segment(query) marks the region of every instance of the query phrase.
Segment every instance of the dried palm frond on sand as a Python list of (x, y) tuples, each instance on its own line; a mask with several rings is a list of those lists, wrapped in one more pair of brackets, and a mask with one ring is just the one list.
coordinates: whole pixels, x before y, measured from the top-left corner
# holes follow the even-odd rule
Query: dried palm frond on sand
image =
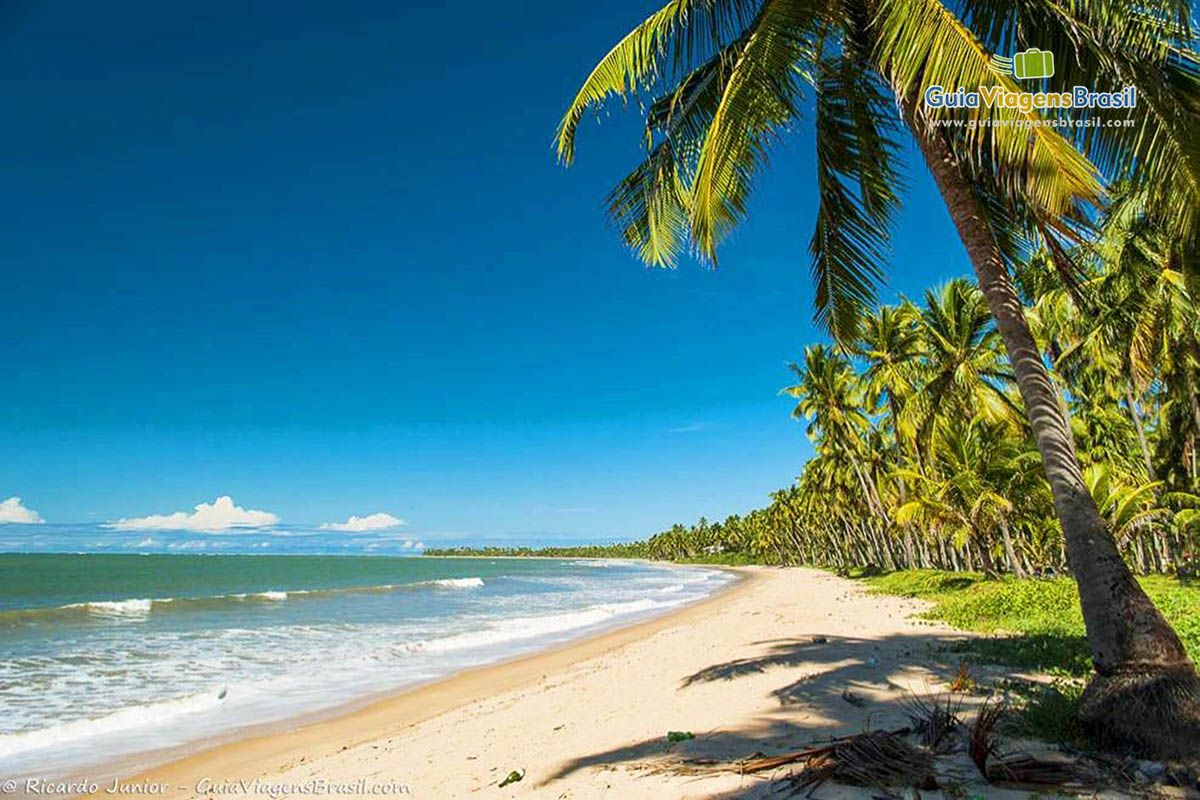
[(766, 771), (790, 764), (804, 763), (802, 769), (790, 778), (797, 788), (805, 788), (829, 781), (858, 786), (937, 788), (933, 774), (933, 758), (930, 753), (909, 743), (904, 737), (912, 732), (907, 728), (896, 731), (870, 731), (836, 739), (827, 744), (779, 756), (755, 759), (740, 764), (742, 775)]

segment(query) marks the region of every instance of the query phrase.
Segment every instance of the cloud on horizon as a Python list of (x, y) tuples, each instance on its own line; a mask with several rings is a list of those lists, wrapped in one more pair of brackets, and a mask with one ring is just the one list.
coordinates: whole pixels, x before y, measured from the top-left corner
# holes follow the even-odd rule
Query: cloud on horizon
[(24, 507), (19, 496), (13, 496), (0, 502), (0, 524), (14, 523), (19, 524), (41, 524), (45, 521), (37, 511)]
[(352, 515), (345, 523), (323, 523), (319, 529), (348, 532), (359, 532), (383, 530), (400, 526), (406, 524), (403, 520), (386, 513), (380, 512), (361, 517)]
[(235, 505), (229, 495), (219, 497), (211, 504), (203, 503), (197, 504), (191, 514), (181, 511), (166, 515), (151, 515), (143, 517), (125, 518), (113, 522), (105, 523), (105, 527), (120, 530), (181, 530), (203, 532), (219, 532), (239, 528), (262, 528), (278, 524), (280, 516), (267, 511), (247, 509)]

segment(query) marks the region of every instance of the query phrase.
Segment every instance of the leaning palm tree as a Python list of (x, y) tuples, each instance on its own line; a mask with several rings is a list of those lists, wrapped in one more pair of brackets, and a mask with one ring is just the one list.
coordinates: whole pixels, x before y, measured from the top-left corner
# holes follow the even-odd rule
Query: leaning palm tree
[[(896, 463), (902, 461), (909, 445), (916, 451), (914, 430), (902, 423), (901, 409), (920, 395), (917, 377), (923, 345), (917, 310), (907, 301), (898, 306), (883, 306), (864, 318), (859, 337), (853, 351), (864, 363), (863, 381), (868, 404), (873, 410), (885, 405), (892, 432), (893, 458)], [(910, 566), (918, 566), (912, 525), (903, 525), (903, 541), (906, 563)], [(896, 485), (900, 506), (907, 502), (907, 487), (904, 478), (899, 478)]]
[[(744, 218), (754, 178), (765, 166), (772, 146), (796, 127), (812, 87), (820, 205), (811, 246), (818, 316), (842, 341), (852, 341), (861, 315), (886, 267), (888, 230), (898, 204), (898, 136), (907, 129), (945, 202), (1007, 349), (1064, 533), (1097, 674), (1084, 696), (1084, 722), (1110, 739), (1162, 754), (1200, 745), (1200, 681), (1177, 636), (1135, 581), (1087, 490), (1063, 405), (1030, 330), (1008, 269), (1024, 242), (1040, 241), (1069, 279), (1065, 242), (1080, 237), (1103, 198), (1100, 176), (1126, 178), (1146, 188), (1157, 214), (1193, 253), (1200, 238), (1200, 67), (1192, 47), (1188, 0), (1107, 0), (1066, 4), (1053, 0), (670, 0), (619, 42), (590, 73), (560, 123), (555, 144), (561, 161), (572, 162), (577, 128), (586, 110), (614, 97), (646, 99), (646, 159), (610, 193), (608, 209), (624, 239), (649, 264), (671, 267), (686, 248), (714, 264), (719, 243)], [(1001, 106), (935, 110), (919, 102), (932, 87), (1019, 91), (1012, 78), (990, 71), (988, 53), (1006, 53), (1033, 43), (1058, 52), (1064, 86), (1136, 86), (1141, 103), (1128, 113), (1132, 126), (1105, 125), (1104, 110), (1070, 112), (1100, 124), (1063, 130), (1045, 126), (1041, 112)]]

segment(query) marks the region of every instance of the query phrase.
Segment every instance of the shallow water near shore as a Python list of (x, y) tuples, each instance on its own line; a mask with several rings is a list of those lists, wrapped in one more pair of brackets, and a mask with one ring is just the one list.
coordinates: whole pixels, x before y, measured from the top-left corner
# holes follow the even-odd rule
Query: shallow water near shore
[(332, 707), (659, 614), (697, 600), (727, 584), (733, 577), (718, 570), (632, 562), (583, 560), (310, 556), (213, 556), (0, 554), (0, 755), (0, 775), (61, 774), (139, 752), (173, 746)]

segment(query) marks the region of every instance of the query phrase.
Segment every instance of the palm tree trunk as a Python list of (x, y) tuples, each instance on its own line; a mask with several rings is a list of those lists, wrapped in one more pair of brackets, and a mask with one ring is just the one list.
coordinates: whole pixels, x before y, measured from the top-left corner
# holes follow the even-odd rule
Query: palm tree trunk
[[(1108, 739), (1159, 754), (1177, 751), (1181, 747), (1200, 747), (1200, 680), (1177, 635), (1146, 595), (1121, 557), (1083, 479), (1070, 428), (1055, 388), (1031, 332), (1009, 273), (968, 173), (941, 132), (918, 115), (912, 98), (901, 103), (905, 120), (942, 195), (1004, 341), (1041, 457), (1065, 540), (1068, 563), (1078, 587), (1096, 678), (1090, 683), (1080, 711), (1087, 725)], [(1144, 709), (1143, 713), (1130, 714), (1132, 708)]]
[(890, 523), (888, 517), (877, 494), (873, 489), (873, 485), (862, 466), (853, 452), (848, 450), (847, 455), (865, 496), (868, 507), (879, 519), (884, 528)]
[(1146, 564), (1145, 553), (1143, 544), (1144, 534), (1138, 533), (1134, 538), (1135, 565), (1139, 574), (1146, 574)]
[[(899, 410), (894, 396), (889, 390), (888, 395), (889, 408), (892, 419), (893, 432), (895, 439), (896, 463), (901, 465), (903, 448), (900, 441), (899, 422)], [(907, 523), (903, 527), (903, 543), (907, 569), (918, 567), (913, 540), (913, 533), (911, 524)], [(899, 476), (897, 482), (899, 505), (903, 506), (907, 501), (906, 482), (903, 476)]]
[(1018, 578), (1025, 578), (1027, 576), (1016, 554), (1008, 524), (1002, 521), (1001, 526), (1002, 537), (1006, 560), (1008, 561), (1009, 568), (1013, 575)]
[(1144, 423), (1137, 405), (1131, 376), (1130, 381), (1126, 386), (1126, 399), (1139, 444), (1140, 449), (1147, 472), (1148, 479), (1152, 482), (1156, 480), (1155, 472), (1145, 436)]

